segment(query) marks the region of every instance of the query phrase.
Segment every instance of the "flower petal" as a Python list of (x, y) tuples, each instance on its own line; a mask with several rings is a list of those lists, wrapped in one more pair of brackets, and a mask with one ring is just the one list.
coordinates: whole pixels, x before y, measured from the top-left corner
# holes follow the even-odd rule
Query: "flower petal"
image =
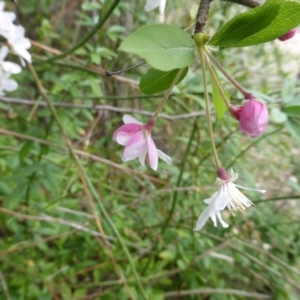
[(142, 126), (143, 125), (130, 123), (131, 124), (125, 124), (116, 130), (113, 136), (113, 140), (122, 145), (126, 145), (126, 144), (131, 136), (138, 131), (142, 130)]
[(165, 7), (166, 3), (166, 0), (160, 0), (159, 8), (160, 14), (164, 14)]
[(123, 116), (123, 122), (126, 124), (131, 123), (138, 124), (142, 125), (142, 123), (137, 120), (137, 119), (130, 115), (127, 114)]
[[(200, 231), (203, 228), (207, 221), (208, 221), (209, 217), (211, 217), (213, 221), (215, 220), (213, 219), (215, 215), (213, 210), (213, 206), (211, 205), (209, 205), (200, 215), (197, 221), (195, 228), (192, 230), (196, 231)], [(215, 225), (216, 227), (216, 220), (215, 222), (214, 221)]]
[(2, 62), (2, 69), (7, 73), (13, 74), (17, 74), (21, 72), (22, 70), (22, 69), (19, 65), (12, 62)]
[(147, 138), (148, 149), (148, 153), (149, 163), (151, 167), (154, 171), (156, 171), (158, 166), (158, 152), (154, 142), (153, 141), (151, 137), (151, 135), (150, 134)]
[(220, 212), (217, 212), (216, 215), (223, 228), (227, 228), (230, 226), (224, 221), (223, 220)]
[(157, 149), (158, 157), (167, 163), (171, 165), (172, 163), (172, 159), (170, 157), (160, 150)]
[(154, 9), (160, 5), (161, 1), (162, 0), (147, 0), (146, 3), (145, 7), (145, 11), (149, 12), (150, 11)]
[(5, 59), (7, 55), (9, 50), (8, 47), (4, 46), (3, 45), (0, 49), (0, 61), (4, 61), (4, 59)]
[(18, 87), (18, 83), (15, 81), (11, 79), (6, 78), (2, 78), (2, 80), (0, 80), (0, 85), (3, 90), (11, 92), (12, 91), (16, 90)]
[(149, 149), (145, 148), (144, 152), (141, 153), (138, 158), (139, 158), (139, 160), (142, 166), (145, 167), (145, 161), (146, 155), (148, 151), (148, 150)]
[(147, 141), (143, 135), (141, 131), (137, 131), (139, 132), (134, 133), (131, 137), (126, 145), (122, 155), (122, 159), (123, 161), (127, 161), (132, 160), (140, 156), (145, 150), (146, 149), (147, 151)]

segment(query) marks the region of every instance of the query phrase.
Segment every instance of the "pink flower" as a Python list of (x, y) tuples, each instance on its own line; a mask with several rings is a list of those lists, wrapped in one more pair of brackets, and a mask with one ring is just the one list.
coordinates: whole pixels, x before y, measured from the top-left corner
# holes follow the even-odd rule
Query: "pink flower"
[(169, 164), (171, 164), (171, 158), (161, 151), (157, 149), (151, 137), (151, 132), (155, 122), (151, 118), (145, 126), (133, 117), (129, 115), (123, 115), (123, 122), (126, 123), (116, 130), (113, 136), (113, 140), (120, 144), (125, 146), (122, 156), (122, 160), (125, 162), (132, 160), (136, 158), (139, 158), (141, 164), (145, 167), (145, 159), (148, 152), (148, 157), (149, 163), (152, 169), (156, 171), (158, 166), (158, 157), (160, 158)]
[(285, 41), (289, 39), (293, 38), (296, 33), (296, 28), (295, 28), (291, 30), (282, 36), (278, 38), (280, 41)]
[(248, 95), (246, 101), (245, 105), (237, 108), (231, 107), (231, 112), (239, 122), (239, 126), (241, 131), (252, 138), (257, 137), (262, 134), (265, 130), (268, 123), (268, 112), (267, 108), (265, 104), (256, 100), (252, 95)]

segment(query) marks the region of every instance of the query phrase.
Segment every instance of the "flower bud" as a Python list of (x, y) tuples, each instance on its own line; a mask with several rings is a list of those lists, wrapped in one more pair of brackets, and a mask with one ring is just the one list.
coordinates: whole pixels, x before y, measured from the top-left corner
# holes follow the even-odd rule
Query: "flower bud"
[(296, 28), (295, 28), (291, 30), (282, 36), (278, 38), (280, 41), (285, 41), (289, 39), (293, 38), (296, 33)]
[(265, 104), (256, 100), (253, 96), (249, 94), (244, 105), (234, 109), (231, 109), (231, 112), (238, 121), (239, 119), (239, 126), (241, 131), (247, 135), (253, 138), (257, 137), (262, 134), (265, 130), (268, 123), (268, 112), (267, 108)]

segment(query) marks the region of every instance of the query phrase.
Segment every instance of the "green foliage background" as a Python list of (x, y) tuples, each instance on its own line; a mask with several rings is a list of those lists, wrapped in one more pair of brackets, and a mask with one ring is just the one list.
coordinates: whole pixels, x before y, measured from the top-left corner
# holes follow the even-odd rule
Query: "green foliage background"
[[(17, 91), (0, 98), (1, 117), (0, 122), (0, 223), (0, 299), (143, 299), (126, 254), (115, 233), (116, 228), (128, 250), (134, 267), (149, 299), (180, 299), (195, 299), (298, 299), (300, 295), (299, 286), (300, 225), (299, 220), (300, 179), (299, 147), (300, 137), (299, 122), (300, 84), (294, 72), (289, 72), (286, 67), (291, 60), (299, 67), (299, 56), (296, 60), (278, 47), (278, 41), (246, 48), (230, 49), (214, 53), (228, 72), (247, 88), (267, 102), (271, 116), (267, 132), (258, 139), (251, 139), (242, 135), (237, 128), (237, 122), (227, 114), (221, 121), (213, 117), (216, 142), (224, 167), (234, 169), (240, 176), (237, 184), (269, 190), (262, 199), (257, 193), (247, 192), (247, 196), (257, 205), (244, 213), (224, 214), (230, 225), (228, 229), (214, 228), (210, 220), (201, 233), (192, 231), (198, 216), (206, 206), (202, 201), (214, 192), (215, 173), (204, 115), (203, 85), (198, 62), (191, 66), (187, 75), (174, 89), (154, 130), (153, 137), (157, 147), (173, 157), (172, 167), (160, 162), (158, 173), (144, 168), (136, 161), (121, 163), (121, 147), (112, 141), (113, 132), (122, 124), (122, 114), (130, 113), (145, 123), (164, 95), (144, 95), (138, 89), (139, 80), (149, 69), (147, 64), (118, 76), (106, 78), (103, 70), (120, 70), (140, 62), (138, 57), (116, 51), (122, 40), (140, 25), (159, 23), (158, 12), (144, 13), (142, 0), (121, 1), (100, 29), (71, 55), (60, 59), (54, 59), (60, 52), (65, 53), (80, 42), (106, 14), (113, 1), (74, 1), (28, 0), (19, 2), (17, 9), (19, 21), (26, 29), (27, 36), (34, 41), (31, 50), (33, 65), (51, 101), (56, 108), (59, 119), (99, 197), (90, 198), (81, 173), (66, 146), (66, 139), (39, 91), (31, 73), (26, 69), (14, 78), (21, 85)], [(166, 22), (184, 29), (194, 22), (198, 2), (177, 0), (167, 2)], [(248, 9), (219, 1), (213, 1), (207, 31), (212, 34), (233, 16)], [(240, 104), (243, 98), (225, 79), (221, 79), (234, 104)], [(104, 231), (112, 245), (108, 248), (100, 233), (94, 215), (98, 215)], [(113, 229), (99, 205), (103, 205), (112, 221)], [(7, 1), (7, 10), (13, 11), (16, 7)], [(98, 104), (103, 109), (94, 109)]]

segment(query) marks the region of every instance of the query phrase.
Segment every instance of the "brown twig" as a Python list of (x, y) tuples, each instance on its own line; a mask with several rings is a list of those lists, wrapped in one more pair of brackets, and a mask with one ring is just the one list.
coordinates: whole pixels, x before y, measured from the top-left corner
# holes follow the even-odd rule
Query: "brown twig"
[(254, 0), (223, 0), (221, 1), (231, 2), (246, 6), (251, 8), (255, 8), (255, 7), (260, 5), (260, 3)]

